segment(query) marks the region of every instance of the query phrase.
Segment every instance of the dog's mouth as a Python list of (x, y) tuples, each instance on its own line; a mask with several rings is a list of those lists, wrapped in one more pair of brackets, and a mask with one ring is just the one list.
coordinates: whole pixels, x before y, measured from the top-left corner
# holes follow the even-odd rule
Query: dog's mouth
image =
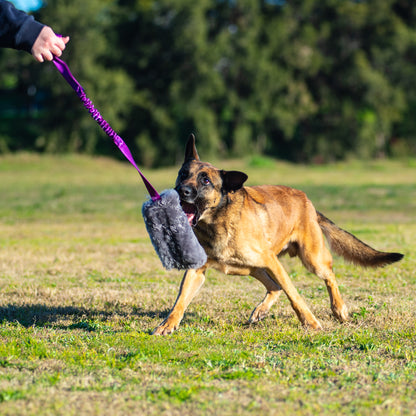
[(181, 202), (181, 206), (187, 217), (189, 224), (193, 227), (197, 224), (199, 217), (197, 206), (194, 204), (189, 203), (182, 201)]

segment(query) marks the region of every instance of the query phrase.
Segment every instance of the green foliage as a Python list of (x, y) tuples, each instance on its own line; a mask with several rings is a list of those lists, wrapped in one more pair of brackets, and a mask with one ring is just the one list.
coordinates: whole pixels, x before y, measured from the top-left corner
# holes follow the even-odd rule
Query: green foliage
[[(64, 57), (96, 106), (113, 127), (132, 147), (141, 164), (147, 166), (172, 164), (180, 160), (184, 142), (191, 131), (200, 138), (200, 149), (207, 156), (241, 156), (263, 154), (290, 160), (321, 162), (346, 158), (351, 156), (365, 158), (408, 155), (416, 152), (416, 88), (413, 80), (416, 69), (416, 5), (410, 0), (368, 0), (364, 1), (310, 0), (299, 2), (245, 0), (241, 1), (139, 0), (75, 0), (70, 4), (62, 0), (50, 0), (35, 16), (71, 38)], [(0, 100), (0, 152), (18, 149), (34, 149), (51, 152), (78, 152), (114, 154), (113, 146), (89, 117), (70, 88), (51, 65), (35, 65), (29, 56), (1, 50), (0, 81), (6, 98)]]

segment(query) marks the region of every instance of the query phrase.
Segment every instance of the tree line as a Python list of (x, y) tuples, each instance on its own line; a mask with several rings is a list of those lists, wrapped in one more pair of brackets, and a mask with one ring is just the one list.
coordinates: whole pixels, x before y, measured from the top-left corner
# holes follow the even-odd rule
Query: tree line
[[(63, 58), (103, 116), (128, 144), (143, 166), (156, 166), (177, 163), (182, 157), (184, 143), (190, 132), (196, 133), (199, 151), (207, 158), (261, 154), (299, 162), (322, 162), (350, 157), (371, 158), (416, 154), (416, 2), (409, 0), (149, 0), (50, 0), (35, 15), (36, 19), (71, 37)], [(31, 56), (4, 48), (0, 53), (0, 151), (31, 150), (46, 152), (76, 152), (115, 155), (114, 146), (91, 119), (72, 90), (51, 63), (36, 64)]]

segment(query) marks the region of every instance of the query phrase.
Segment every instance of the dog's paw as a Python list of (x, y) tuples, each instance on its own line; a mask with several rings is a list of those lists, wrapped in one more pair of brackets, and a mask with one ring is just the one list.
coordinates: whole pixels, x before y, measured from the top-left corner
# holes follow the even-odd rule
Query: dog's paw
[(267, 317), (269, 313), (269, 309), (263, 308), (261, 306), (257, 306), (253, 311), (249, 319), (248, 323), (250, 324), (254, 324), (259, 322)]
[(345, 304), (343, 304), (341, 308), (332, 308), (333, 315), (334, 315), (336, 319), (342, 323), (348, 321), (349, 317), (348, 309), (347, 308)]
[(321, 324), (318, 320), (314, 319), (307, 322), (304, 322), (304, 326), (307, 328), (309, 328), (315, 330), (322, 330), (323, 328)]
[(169, 324), (169, 322), (165, 321), (164, 321), (152, 332), (152, 335), (160, 335), (164, 336), (172, 334), (177, 328), (179, 326)]

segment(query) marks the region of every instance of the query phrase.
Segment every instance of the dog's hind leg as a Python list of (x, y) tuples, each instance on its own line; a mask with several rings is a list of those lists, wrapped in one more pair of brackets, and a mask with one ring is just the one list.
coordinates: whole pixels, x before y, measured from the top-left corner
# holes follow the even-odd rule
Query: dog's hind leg
[(332, 269), (332, 256), (328, 249), (326, 248), (322, 233), (317, 225), (314, 234), (309, 234), (310, 238), (299, 245), (299, 256), (307, 269), (322, 279), (325, 283), (330, 299), (331, 309), (334, 315), (340, 322), (344, 322), (348, 320), (348, 310), (341, 296), (335, 276)]
[(264, 269), (256, 269), (250, 274), (262, 283), (265, 287), (267, 291), (265, 298), (257, 306), (253, 311), (249, 319), (249, 323), (256, 323), (260, 321), (265, 318), (268, 314), (271, 307), (275, 302), (278, 298), (282, 290), (280, 286), (270, 277)]
[(274, 254), (270, 253), (266, 260), (266, 265), (265, 269), (267, 273), (283, 290), (287, 296), (300, 321), (305, 325), (315, 329), (322, 329), (321, 325), (314, 315), (310, 310), (303, 299), (297, 291), (290, 278), (281, 264)]
[(154, 335), (167, 335), (172, 333), (178, 328), (186, 309), (199, 290), (202, 286), (205, 280), (205, 267), (195, 270), (193, 269), (186, 271), (182, 280), (178, 296), (174, 305), (168, 316), (153, 332)]
[(336, 279), (331, 267), (328, 264), (322, 263), (318, 264), (314, 264), (311, 269), (317, 276), (324, 280), (330, 299), (331, 310), (333, 314), (340, 322), (344, 322), (348, 320), (348, 309), (343, 300), (340, 293)]
[(324, 269), (326, 270), (321, 270), (316, 273), (319, 277), (323, 279), (326, 285), (328, 293), (330, 298), (331, 308), (333, 314), (340, 322), (344, 322), (348, 320), (348, 309), (341, 297), (334, 273), (331, 269)]

